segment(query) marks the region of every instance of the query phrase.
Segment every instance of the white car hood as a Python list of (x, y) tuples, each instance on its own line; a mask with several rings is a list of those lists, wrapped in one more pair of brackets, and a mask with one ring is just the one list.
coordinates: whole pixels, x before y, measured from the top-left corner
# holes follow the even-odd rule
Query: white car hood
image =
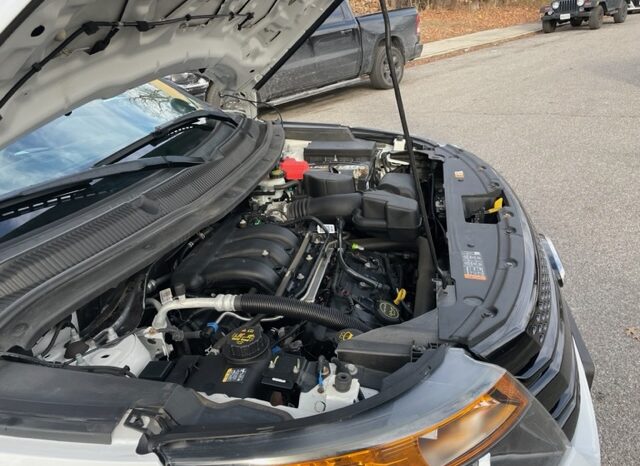
[[(327, 15), (340, 0), (3, 0), (0, 18), (0, 148), (36, 127), (93, 99), (110, 97), (158, 77), (189, 70), (206, 68), (223, 93), (237, 93), (250, 99), (261, 82)], [(57, 48), (61, 50), (47, 62), (42, 62)], [(162, 22), (149, 30), (150, 22)]]

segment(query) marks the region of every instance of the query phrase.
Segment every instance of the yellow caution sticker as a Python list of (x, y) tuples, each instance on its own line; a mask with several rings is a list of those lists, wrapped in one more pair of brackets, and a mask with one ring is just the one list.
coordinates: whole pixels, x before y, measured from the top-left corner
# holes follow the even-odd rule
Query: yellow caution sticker
[(254, 341), (256, 337), (255, 333), (255, 329), (251, 328), (247, 328), (245, 329), (241, 329), (235, 332), (231, 336), (231, 340), (235, 343), (239, 345), (243, 345)]

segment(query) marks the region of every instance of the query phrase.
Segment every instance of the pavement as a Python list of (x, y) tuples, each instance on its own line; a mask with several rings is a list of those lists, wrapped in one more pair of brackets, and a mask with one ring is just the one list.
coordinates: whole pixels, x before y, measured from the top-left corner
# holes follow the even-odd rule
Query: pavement
[(452, 38), (431, 42), (424, 45), (420, 59), (428, 59), (460, 52), (465, 52), (489, 45), (517, 39), (537, 33), (541, 31), (541, 22), (535, 22), (508, 27), (488, 30)]
[[(519, 195), (538, 229), (552, 238), (565, 263), (567, 278), (564, 293), (596, 363), (596, 378), (592, 392), (600, 431), (603, 465), (637, 465), (640, 457), (640, 341), (625, 333), (627, 328), (640, 326), (640, 62), (640, 15), (630, 15), (625, 24), (614, 24), (608, 17), (600, 30), (564, 27), (551, 34), (541, 34), (407, 69), (401, 87), (412, 133), (444, 142), (449, 142), (474, 152), (501, 172)], [(329, 122), (401, 131), (392, 91), (375, 91), (364, 84), (328, 95), (281, 107), (286, 120)]]

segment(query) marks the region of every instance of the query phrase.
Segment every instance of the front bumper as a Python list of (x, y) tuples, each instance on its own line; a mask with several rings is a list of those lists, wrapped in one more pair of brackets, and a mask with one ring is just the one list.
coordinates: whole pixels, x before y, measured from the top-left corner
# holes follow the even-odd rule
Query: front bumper
[(409, 58), (408, 57), (408, 61), (420, 58), (421, 55), (423, 50), (423, 44), (419, 43), (416, 43), (414, 47), (413, 52)]
[(590, 390), (590, 385), (585, 369), (589, 364), (582, 360), (578, 341), (576, 340), (574, 346), (578, 361), (577, 367), (578, 371), (579, 385), (580, 394), (579, 413), (574, 434), (570, 441), (570, 447), (566, 452), (561, 464), (566, 465), (600, 465), (600, 454), (599, 439), (594, 408)]
[(591, 9), (587, 10), (582, 7), (578, 10), (568, 11), (559, 12), (561, 11), (552, 11), (550, 15), (549, 12), (541, 12), (541, 21), (549, 21), (553, 20), (557, 22), (563, 22), (570, 21), (570, 19), (575, 18), (588, 19), (590, 16), (590, 10)]

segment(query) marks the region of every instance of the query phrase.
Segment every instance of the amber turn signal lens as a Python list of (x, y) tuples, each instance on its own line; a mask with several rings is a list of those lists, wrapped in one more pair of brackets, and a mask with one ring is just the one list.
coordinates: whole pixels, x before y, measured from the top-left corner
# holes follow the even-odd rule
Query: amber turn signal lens
[(527, 395), (510, 375), (504, 375), (490, 391), (479, 397), (463, 409), (448, 418), (413, 435), (390, 443), (327, 458), (299, 463), (291, 463), (285, 466), (426, 466), (459, 465), (467, 462), (478, 456), (499, 440), (522, 415), (528, 403)]

